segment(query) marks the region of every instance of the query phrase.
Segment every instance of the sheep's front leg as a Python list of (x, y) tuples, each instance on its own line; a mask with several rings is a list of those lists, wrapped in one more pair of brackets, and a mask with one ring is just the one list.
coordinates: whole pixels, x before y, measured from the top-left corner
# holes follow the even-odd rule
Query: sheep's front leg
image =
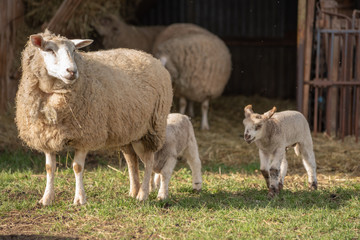
[(260, 162), (260, 169), (263, 176), (266, 182), (267, 187), (268, 189), (270, 185), (269, 182), (269, 170), (270, 166), (269, 161), (269, 155), (265, 153), (261, 150), (259, 150)]
[(54, 176), (56, 168), (56, 158), (55, 154), (49, 153), (45, 153), (46, 161), (46, 165), (47, 179), (45, 191), (43, 196), (39, 202), (41, 204), (45, 206), (48, 205), (52, 204), (51, 203), (54, 199), (55, 192), (54, 191)]
[(140, 188), (139, 173), (138, 159), (136, 154), (132, 146), (131, 145), (127, 145), (127, 146), (122, 148), (122, 151), (124, 156), (127, 163), (129, 175), (130, 183), (130, 189), (129, 194), (130, 196), (135, 198), (136, 197), (138, 193)]
[[(272, 198), (273, 197), (279, 193), (279, 185), (280, 167), (285, 154), (285, 148), (281, 148), (279, 149), (278, 149), (273, 153), (272, 160), (270, 165), (269, 176), (269, 188), (268, 197)], [(281, 149), (284, 149), (283, 152)]]
[(208, 117), (209, 101), (209, 99), (205, 99), (207, 100), (203, 101), (201, 106), (202, 114), (201, 130), (209, 130)]
[(143, 144), (140, 142), (135, 142), (137, 143), (132, 143), (132, 145), (136, 153), (140, 158), (144, 164), (145, 166), (143, 181), (142, 183), (139, 191), (136, 198), (140, 201), (143, 201), (147, 199), (149, 194), (149, 186), (153, 170), (154, 160), (154, 152), (151, 151), (144, 148)]
[(179, 104), (179, 111), (181, 114), (185, 114), (187, 103), (187, 102), (186, 98), (182, 97), (180, 97)]
[(74, 201), (74, 205), (82, 205), (86, 203), (86, 197), (83, 182), (83, 174), (84, 170), (85, 160), (87, 154), (87, 150), (77, 150), (75, 153), (73, 164), (73, 168), (75, 176), (76, 184)]

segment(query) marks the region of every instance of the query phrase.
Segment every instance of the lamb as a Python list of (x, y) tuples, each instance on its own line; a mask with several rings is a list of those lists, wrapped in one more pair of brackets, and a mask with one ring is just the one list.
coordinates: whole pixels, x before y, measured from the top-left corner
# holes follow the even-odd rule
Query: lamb
[[(19, 132), (19, 136), (29, 147), (45, 153), (46, 160), (47, 182), (44, 195), (40, 203), (48, 206), (54, 198), (54, 175), (56, 167), (56, 153), (64, 149), (74, 149), (75, 153), (73, 165), (76, 181), (74, 204), (85, 204), (86, 200), (83, 182), (83, 176), (85, 159), (88, 152), (93, 150), (121, 148), (127, 162), (130, 176), (130, 196), (135, 197), (139, 200), (147, 199), (149, 192), (149, 185), (154, 163), (154, 153), (161, 148), (165, 140), (166, 121), (172, 102), (172, 89), (170, 75), (157, 59), (146, 53), (134, 50), (125, 49), (91, 52), (81, 52), (76, 50), (91, 44), (92, 40), (81, 39), (71, 40), (47, 32), (31, 35), (22, 55), (22, 76), (16, 98), (16, 115), (15, 119)], [(145, 171), (142, 185), (140, 187), (137, 155), (144, 162)]]
[(284, 111), (276, 113), (276, 106), (262, 115), (253, 112), (251, 104), (244, 108), (245, 116), (243, 122), (245, 129), (244, 134), (244, 138), (247, 143), (255, 142), (259, 149), (260, 163), (260, 169), (268, 187), (268, 197), (273, 198), (283, 188), (284, 178), (287, 172), (288, 164), (286, 158), (286, 148), (290, 146), (294, 147), (297, 156), (301, 155), (303, 163), (308, 175), (309, 187), (315, 190), (317, 189), (316, 164), (313, 150), (313, 146), (310, 129), (307, 121), (301, 113), (296, 111)]
[(153, 170), (156, 172), (154, 180), (155, 185), (158, 189), (160, 187), (157, 198), (164, 201), (168, 196), (168, 185), (173, 171), (179, 158), (186, 160), (192, 171), (192, 185), (194, 191), (200, 191), (202, 186), (201, 167), (201, 162), (199, 156), (197, 143), (192, 125), (188, 117), (184, 115), (176, 113), (168, 114), (166, 132), (166, 139), (164, 145), (159, 151), (155, 153), (155, 161)]
[(174, 95), (180, 98), (180, 113), (185, 113), (186, 105), (188, 100), (201, 103), (202, 116), (201, 129), (205, 130), (209, 130), (208, 115), (209, 101), (221, 95), (229, 79), (231, 71), (231, 56), (228, 49), (222, 40), (208, 31), (198, 26), (191, 24), (172, 24), (160, 33), (156, 40), (153, 50), (153, 55), (159, 59), (171, 74), (174, 90)]
[(141, 50), (146, 52), (151, 53), (155, 40), (157, 36), (161, 31), (165, 29), (165, 26), (147, 26), (139, 27), (126, 24), (124, 21), (115, 15), (108, 15), (108, 16), (99, 18), (99, 20), (92, 23), (95, 29), (103, 38), (103, 44), (105, 49), (118, 48), (127, 48)]

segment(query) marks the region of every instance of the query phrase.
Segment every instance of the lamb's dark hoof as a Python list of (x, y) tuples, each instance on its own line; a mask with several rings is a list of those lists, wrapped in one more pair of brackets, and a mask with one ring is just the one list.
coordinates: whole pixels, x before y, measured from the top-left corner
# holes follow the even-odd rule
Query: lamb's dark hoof
[(274, 186), (270, 186), (267, 197), (270, 199), (274, 198), (275, 196), (279, 194), (279, 188), (275, 188)]
[(317, 190), (318, 186), (317, 187), (317, 182), (314, 182), (310, 184), (309, 187), (311, 190)]
[(201, 189), (192, 189), (192, 193), (200, 193), (201, 191)]
[(282, 191), (283, 187), (283, 183), (281, 182), (279, 182), (279, 187), (278, 185), (279, 191), (279, 192)]

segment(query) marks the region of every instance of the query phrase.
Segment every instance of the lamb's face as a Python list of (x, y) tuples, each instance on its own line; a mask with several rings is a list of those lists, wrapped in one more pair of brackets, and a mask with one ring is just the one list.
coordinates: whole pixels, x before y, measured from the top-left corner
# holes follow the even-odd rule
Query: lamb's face
[(276, 109), (275, 107), (269, 111), (261, 115), (253, 112), (252, 107), (251, 105), (247, 105), (244, 110), (245, 114), (245, 118), (243, 122), (245, 128), (244, 133), (244, 140), (249, 144), (253, 142), (262, 138), (265, 134), (264, 125), (269, 118), (275, 113)]
[(243, 123), (245, 128), (244, 133), (244, 140), (249, 144), (259, 139), (263, 136), (263, 128), (264, 120), (261, 115), (257, 114), (252, 114), (251, 116), (247, 117), (243, 120)]
[(38, 48), (44, 60), (45, 67), (49, 75), (56, 78), (62, 80), (66, 84), (73, 84), (78, 78), (79, 75), (76, 63), (74, 58), (75, 54), (75, 50), (86, 46), (92, 43), (92, 40), (70, 40), (63, 38), (59, 38), (53, 37), (50, 39), (46, 39), (39, 35), (31, 35), (30, 38), (33, 45)]

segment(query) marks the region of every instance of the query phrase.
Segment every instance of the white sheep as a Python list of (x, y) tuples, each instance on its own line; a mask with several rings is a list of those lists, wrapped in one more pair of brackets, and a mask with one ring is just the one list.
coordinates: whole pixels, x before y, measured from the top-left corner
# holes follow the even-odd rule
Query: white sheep
[(218, 37), (206, 30), (198, 26), (191, 24), (172, 24), (159, 34), (154, 45), (153, 51), (153, 55), (159, 59), (171, 74), (174, 90), (174, 95), (180, 98), (180, 113), (185, 113), (186, 105), (188, 100), (202, 103), (201, 109), (202, 115), (201, 129), (209, 129), (208, 116), (209, 101), (221, 95), (229, 79), (231, 71), (231, 55), (225, 43)]
[[(74, 204), (84, 204), (86, 200), (84, 188), (82, 180), (86, 155), (90, 151), (101, 149), (112, 149), (121, 147), (128, 164), (130, 179), (130, 196), (135, 197), (139, 200), (144, 200), (148, 197), (150, 180), (153, 169), (154, 154), (163, 144), (165, 140), (166, 121), (172, 102), (172, 91), (170, 75), (157, 59), (146, 53), (134, 50), (125, 49), (91, 52), (80, 52), (76, 49), (89, 45), (93, 40), (72, 40), (46, 32), (31, 36), (22, 54), (22, 76), (16, 98), (16, 122), (19, 132), (19, 136), (26, 144), (32, 148), (45, 153), (46, 159), (47, 182), (44, 195), (40, 202), (44, 205), (49, 205), (54, 198), (54, 175), (56, 167), (56, 153), (67, 148), (75, 149), (75, 155), (73, 165), (76, 181)], [(145, 170), (143, 182), (140, 188), (138, 163), (137, 156), (145, 163)]]
[(197, 143), (192, 125), (188, 117), (181, 114), (174, 113), (167, 116), (166, 139), (164, 145), (159, 151), (155, 153), (155, 159), (154, 168), (155, 176), (154, 181), (157, 188), (160, 186), (157, 198), (161, 200), (168, 198), (168, 187), (171, 176), (179, 158), (186, 160), (192, 171), (192, 185), (194, 191), (200, 191), (202, 186), (201, 163), (199, 156)]
[(111, 14), (100, 18), (92, 23), (95, 29), (100, 35), (103, 39), (102, 41), (105, 49), (120, 48), (127, 48), (141, 50), (146, 52), (151, 53), (155, 40), (157, 36), (161, 31), (165, 29), (165, 26), (136, 26), (130, 25), (126, 23), (119, 17)]
[(253, 112), (251, 104), (244, 108), (245, 116), (243, 122), (245, 129), (244, 134), (244, 138), (247, 143), (255, 142), (259, 149), (260, 163), (260, 169), (269, 189), (268, 196), (273, 197), (283, 188), (284, 178), (287, 172), (288, 164), (286, 158), (286, 148), (292, 146), (294, 147), (297, 156), (301, 155), (303, 163), (308, 175), (309, 187), (313, 189), (317, 189), (316, 167), (315, 156), (313, 150), (313, 144), (310, 129), (307, 121), (301, 113), (296, 111), (284, 111), (276, 113), (276, 107), (261, 115)]

